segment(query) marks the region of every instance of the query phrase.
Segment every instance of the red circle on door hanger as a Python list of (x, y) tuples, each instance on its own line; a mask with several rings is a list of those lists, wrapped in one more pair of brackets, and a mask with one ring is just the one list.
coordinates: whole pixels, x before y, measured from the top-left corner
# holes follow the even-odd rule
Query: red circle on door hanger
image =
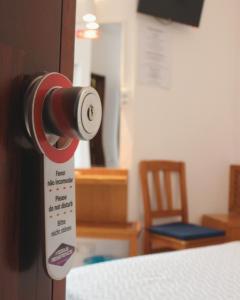
[(72, 84), (70, 80), (62, 74), (56, 73), (50, 73), (42, 77), (36, 89), (34, 94), (33, 105), (33, 128), (35, 139), (40, 151), (45, 155), (51, 160), (57, 163), (63, 163), (69, 160), (74, 154), (79, 142), (79, 140), (75, 138), (72, 138), (69, 144), (66, 148), (62, 149), (58, 149), (53, 146), (48, 142), (44, 129), (43, 121), (42, 116), (44, 104), (45, 99), (50, 90), (54, 88), (71, 88)]

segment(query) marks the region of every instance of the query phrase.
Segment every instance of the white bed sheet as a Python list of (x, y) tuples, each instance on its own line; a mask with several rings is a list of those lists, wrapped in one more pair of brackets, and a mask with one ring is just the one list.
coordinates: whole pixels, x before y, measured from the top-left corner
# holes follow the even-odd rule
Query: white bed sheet
[(193, 300), (240, 300), (240, 242), (232, 242), (227, 244), (187, 250), (135, 257), (73, 269), (67, 277), (67, 300), (158, 300), (162, 299), (167, 300)]

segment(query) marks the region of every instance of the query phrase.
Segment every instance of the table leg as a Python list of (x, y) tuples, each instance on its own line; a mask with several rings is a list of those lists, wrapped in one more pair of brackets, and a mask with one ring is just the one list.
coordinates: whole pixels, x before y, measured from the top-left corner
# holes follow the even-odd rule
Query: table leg
[(137, 245), (137, 236), (133, 236), (135, 237), (131, 237), (129, 240), (129, 256), (136, 256), (138, 254)]

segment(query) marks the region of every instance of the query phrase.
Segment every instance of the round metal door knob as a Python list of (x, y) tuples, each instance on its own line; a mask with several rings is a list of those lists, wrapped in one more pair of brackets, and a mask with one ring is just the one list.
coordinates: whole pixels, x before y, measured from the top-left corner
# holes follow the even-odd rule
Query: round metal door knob
[(44, 126), (47, 133), (52, 134), (50, 133), (60, 136), (80, 138), (82, 140), (90, 140), (95, 136), (99, 129), (102, 117), (102, 112), (101, 101), (98, 94), (94, 88), (88, 87), (81, 88), (77, 87), (71, 88), (56, 88), (49, 93), (44, 106), (43, 116)]

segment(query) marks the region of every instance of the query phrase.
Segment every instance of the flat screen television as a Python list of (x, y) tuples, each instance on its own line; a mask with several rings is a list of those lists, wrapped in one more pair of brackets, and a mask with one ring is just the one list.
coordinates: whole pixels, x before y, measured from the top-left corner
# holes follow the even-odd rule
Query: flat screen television
[(198, 27), (200, 23), (201, 16), (204, 0), (139, 0), (138, 7), (138, 12), (158, 17), (171, 20), (182, 23)]

